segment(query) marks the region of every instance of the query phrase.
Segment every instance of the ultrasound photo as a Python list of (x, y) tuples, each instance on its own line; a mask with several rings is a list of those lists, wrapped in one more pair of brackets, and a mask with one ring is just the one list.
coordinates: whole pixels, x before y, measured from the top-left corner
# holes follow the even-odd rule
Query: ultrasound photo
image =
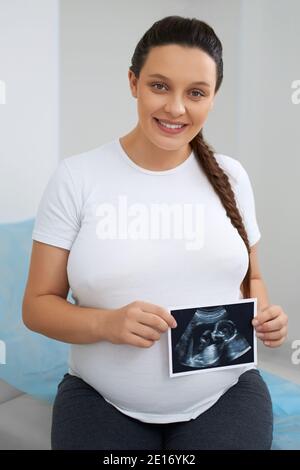
[(204, 371), (228, 368), (257, 363), (257, 345), (252, 320), (256, 314), (257, 298), (249, 298), (240, 300), (229, 304), (197, 307), (169, 307), (170, 313), (175, 317), (178, 327), (168, 330), (169, 364), (170, 377), (186, 374), (197, 373)]

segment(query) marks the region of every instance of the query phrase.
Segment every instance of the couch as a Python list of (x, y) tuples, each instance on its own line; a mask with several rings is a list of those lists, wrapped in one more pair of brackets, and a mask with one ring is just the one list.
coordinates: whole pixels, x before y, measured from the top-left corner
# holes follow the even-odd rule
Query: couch
[(30, 449), (35, 450), (46, 450), (51, 448), (50, 438), (51, 424), (51, 415), (52, 407), (50, 403), (46, 401), (37, 399), (13, 387), (0, 379), (0, 450)]

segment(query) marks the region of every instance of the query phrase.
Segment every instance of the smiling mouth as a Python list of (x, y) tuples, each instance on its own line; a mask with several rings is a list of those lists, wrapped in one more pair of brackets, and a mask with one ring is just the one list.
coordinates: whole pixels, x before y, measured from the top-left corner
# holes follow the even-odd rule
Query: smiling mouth
[(186, 127), (188, 124), (176, 122), (167, 122), (163, 120), (157, 119), (159, 118), (154, 117), (154, 118), (157, 122), (161, 122), (162, 124), (177, 125), (181, 125), (182, 127)]
[(162, 124), (158, 118), (153, 117), (154, 120), (160, 132), (166, 135), (172, 136), (173, 135), (178, 135), (184, 132), (185, 130), (188, 126), (187, 124), (184, 124), (179, 127), (170, 127), (163, 124)]

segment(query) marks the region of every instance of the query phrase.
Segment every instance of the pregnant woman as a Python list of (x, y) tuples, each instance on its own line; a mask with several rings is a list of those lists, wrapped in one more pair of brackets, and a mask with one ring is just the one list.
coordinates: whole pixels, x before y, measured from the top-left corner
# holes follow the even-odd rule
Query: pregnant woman
[[(52, 449), (271, 449), (273, 418), (269, 392), (257, 368), (250, 365), (169, 378), (167, 329), (176, 327), (167, 305), (221, 305), (252, 296), (258, 298), (257, 333), (267, 347), (279, 347), (287, 335), (287, 316), (280, 306), (270, 304), (260, 271), (257, 246), (261, 235), (256, 219), (254, 197), (248, 174), (240, 162), (232, 157), (214, 152), (203, 138), (203, 128), (223, 79), (222, 44), (212, 28), (199, 19), (168, 16), (154, 23), (137, 43), (128, 72), (130, 91), (137, 104), (138, 119), (135, 127), (127, 134), (89, 151), (63, 159), (49, 181), (41, 200), (35, 222), (30, 268), (23, 304), (23, 321), (31, 330), (71, 345), (68, 371), (59, 384), (53, 408), (52, 433)], [(104, 114), (102, 118), (114, 120), (116, 109)], [(75, 304), (66, 301), (70, 288)]]

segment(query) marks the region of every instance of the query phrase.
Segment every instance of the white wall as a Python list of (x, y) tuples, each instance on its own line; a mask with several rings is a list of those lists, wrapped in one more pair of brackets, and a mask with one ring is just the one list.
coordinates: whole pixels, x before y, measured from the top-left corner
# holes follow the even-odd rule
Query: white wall
[(300, 105), (293, 104), (291, 98), (292, 92), (291, 85), (293, 81), (300, 78), (299, 58), (300, 30), (299, 24), (300, 12), (300, 4), (298, 0), (290, 0), (286, 2), (278, 0), (254, 0), (243, 2), (243, 53), (241, 57), (241, 91), (239, 99), (239, 110), (240, 124), (238, 148), (254, 179), (258, 206), (258, 213), (263, 232), (261, 247), (265, 273), (269, 280), (270, 289), (274, 303), (283, 302), (291, 316), (291, 335), (300, 338), (300, 318), (298, 311), (297, 291), (300, 278), (298, 268), (300, 261), (298, 245), (299, 219), (298, 221), (300, 193), (299, 185), (300, 165), (299, 137)]
[(0, 105), (0, 211), (0, 222), (13, 222), (34, 216), (43, 190), (51, 172), (59, 161), (58, 128), (58, 76), (59, 12), (57, 0), (0, 0), (0, 79), (6, 83), (6, 103)]
[[(299, 187), (300, 165), (299, 135), (300, 113), (300, 105), (293, 104), (291, 98), (293, 91), (291, 87), (292, 81), (300, 79), (299, 55), (300, 35), (300, 2), (296, 0), (285, 2), (281, 0), (242, 0), (240, 66), (240, 91), (238, 95), (239, 108), (238, 113), (239, 124), (237, 150), (252, 177), (257, 203), (257, 212), (262, 233), (260, 244), (260, 256), (264, 274), (272, 303), (282, 305), (289, 316), (289, 341), (300, 339), (300, 319), (298, 301), (300, 255), (299, 250), (299, 209), (300, 191)], [(277, 368), (294, 367), (291, 362), (291, 347), (286, 346), (275, 350), (264, 349), (263, 353)]]

